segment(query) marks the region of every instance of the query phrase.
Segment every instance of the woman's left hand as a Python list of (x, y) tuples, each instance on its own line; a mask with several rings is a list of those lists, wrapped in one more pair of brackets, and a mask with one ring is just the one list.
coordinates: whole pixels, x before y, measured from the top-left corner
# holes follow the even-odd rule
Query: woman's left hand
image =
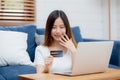
[(68, 49), (72, 52), (75, 52), (76, 50), (76, 49), (72, 41), (72, 39), (69, 39), (67, 35), (65, 33), (65, 35), (61, 37), (60, 44)]

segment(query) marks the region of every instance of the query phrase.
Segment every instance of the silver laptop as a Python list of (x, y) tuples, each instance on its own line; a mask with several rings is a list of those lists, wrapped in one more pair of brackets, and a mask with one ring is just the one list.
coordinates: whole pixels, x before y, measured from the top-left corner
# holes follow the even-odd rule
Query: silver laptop
[(88, 74), (92, 73), (105, 72), (107, 70), (109, 63), (110, 58), (111, 56), (113, 45), (114, 42), (112, 41), (103, 41), (99, 42), (80, 42), (78, 43), (77, 52), (76, 58), (73, 66), (72, 72), (58, 73), (55, 74), (70, 75), (75, 75)]

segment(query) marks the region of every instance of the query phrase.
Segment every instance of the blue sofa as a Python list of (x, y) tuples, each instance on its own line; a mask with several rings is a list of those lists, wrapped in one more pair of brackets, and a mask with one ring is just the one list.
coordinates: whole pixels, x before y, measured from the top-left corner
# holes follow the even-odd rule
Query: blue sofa
[[(28, 34), (27, 43), (27, 51), (32, 62), (34, 61), (35, 49), (37, 45), (37, 43), (35, 41), (35, 33), (37, 33), (39, 35), (44, 35), (44, 30), (46, 29), (42, 28), (38, 28), (34, 25), (29, 24), (29, 25), (13, 26), (6, 27), (0, 26), (0, 30), (8, 31), (12, 31), (23, 32)], [(19, 80), (19, 78), (17, 76), (21, 74), (25, 74), (36, 73), (36, 70), (34, 66), (24, 65), (9, 65), (5, 66), (0, 66), (0, 80)], [(110, 63), (109, 67), (114, 68), (120, 68), (120, 41), (114, 41), (114, 45), (110, 61)], [(82, 42), (97, 41), (101, 41), (103, 40), (87, 39), (82, 38), (82, 35), (81, 37), (79, 26), (75, 26), (77, 27), (72, 27), (71, 29), (75, 38), (75, 39), (77, 43), (81, 41)]]

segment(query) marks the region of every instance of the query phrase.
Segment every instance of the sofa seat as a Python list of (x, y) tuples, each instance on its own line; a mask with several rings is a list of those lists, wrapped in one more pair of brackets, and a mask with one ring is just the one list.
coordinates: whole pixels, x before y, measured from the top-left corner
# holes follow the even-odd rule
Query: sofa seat
[(3, 76), (0, 74), (0, 80), (5, 80)]
[(25, 74), (36, 73), (36, 71), (35, 67), (31, 66), (23, 65), (25, 66), (8, 66), (0, 67), (0, 80), (20, 80), (16, 77), (21, 74)]
[(111, 68), (120, 69), (120, 67), (115, 65), (109, 64), (109, 66), (107, 67)]

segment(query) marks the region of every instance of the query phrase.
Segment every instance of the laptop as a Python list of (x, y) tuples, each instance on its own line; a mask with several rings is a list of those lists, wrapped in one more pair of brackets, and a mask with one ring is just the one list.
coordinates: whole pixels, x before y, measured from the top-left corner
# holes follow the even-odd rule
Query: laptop
[(113, 45), (114, 42), (112, 41), (101, 41), (99, 42), (80, 42), (78, 43), (77, 52), (74, 64), (73, 65), (72, 71), (71, 72), (57, 73), (54, 74), (70, 75), (68, 76), (75, 75), (87, 74), (94, 73), (105, 72), (107, 70), (109, 63), (112, 51)]

